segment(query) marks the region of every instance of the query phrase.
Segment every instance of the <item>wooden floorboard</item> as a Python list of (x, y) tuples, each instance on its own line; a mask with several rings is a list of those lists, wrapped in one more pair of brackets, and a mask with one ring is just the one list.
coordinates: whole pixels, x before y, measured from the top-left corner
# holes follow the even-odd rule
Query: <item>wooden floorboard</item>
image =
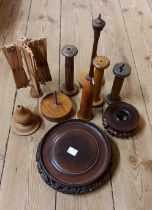
[[(45, 184), (38, 173), (35, 158), (36, 150), (41, 138), (48, 129), (55, 124), (44, 119), (40, 129), (34, 134), (28, 137), (22, 137), (15, 135), (10, 126), (12, 113), (15, 107), (20, 104), (27, 106), (36, 112), (39, 112), (39, 104), (41, 99), (32, 99), (29, 94), (29, 88), (16, 91), (12, 75), (9, 67), (1, 51), (0, 54), (0, 95), (2, 100), (0, 102), (0, 132), (1, 136), (0, 141), (0, 210), (77, 210), (152, 210), (151, 200), (152, 194), (152, 143), (151, 139), (152, 133), (152, 78), (151, 74), (152, 70), (152, 0), (82, 0), (55, 0), (29, 0), (25, 1), (17, 0), (0, 0), (0, 26), (1, 30), (0, 39), (0, 45), (8, 44), (16, 40), (16, 30), (21, 30), (23, 34), (34, 38), (47, 37), (48, 49), (48, 60), (53, 81), (42, 87), (45, 94), (60, 89), (64, 79), (64, 58), (60, 53), (61, 48), (66, 44), (73, 44), (78, 47), (79, 52), (75, 59), (75, 78), (77, 78), (81, 70), (89, 67), (93, 38), (93, 33), (91, 24), (92, 18), (96, 18), (100, 12), (102, 17), (107, 22), (99, 40), (98, 55), (107, 55), (112, 63), (105, 73), (106, 82), (101, 92), (106, 96), (110, 91), (114, 77), (112, 73), (113, 65), (117, 62), (124, 61), (130, 63), (132, 70), (130, 77), (125, 80), (121, 95), (123, 100), (132, 104), (139, 110), (141, 117), (139, 132), (133, 137), (126, 140), (118, 139), (109, 137), (113, 153), (113, 163), (112, 168), (103, 182), (103, 186), (95, 192), (80, 196), (74, 196), (66, 195), (56, 192)], [(95, 116), (93, 122), (102, 128), (102, 113), (106, 107), (93, 110)], [(81, 93), (81, 88), (79, 94), (73, 98), (79, 108)], [(77, 118), (76, 115), (72, 118)]]

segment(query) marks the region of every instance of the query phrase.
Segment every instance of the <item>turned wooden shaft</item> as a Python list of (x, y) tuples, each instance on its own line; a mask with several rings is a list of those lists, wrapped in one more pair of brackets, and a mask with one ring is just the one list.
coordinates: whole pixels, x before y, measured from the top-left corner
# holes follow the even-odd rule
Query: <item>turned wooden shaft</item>
[(94, 79), (94, 101), (98, 101), (100, 97), (100, 94), (102, 83), (104, 73), (104, 69), (102, 70), (95, 68)]
[(93, 62), (92, 62), (95, 57), (97, 54), (97, 48), (100, 35), (100, 31), (98, 31), (94, 30), (94, 38), (93, 47), (91, 59), (90, 64), (89, 77), (92, 78), (94, 77), (94, 69)]
[(99, 42), (100, 33), (103, 29), (105, 25), (105, 21), (101, 19), (101, 15), (100, 13), (98, 18), (93, 20), (92, 22), (92, 26), (94, 31), (94, 39), (92, 52), (90, 64), (89, 75), (88, 74), (89, 78), (93, 78), (94, 76), (94, 71), (93, 60), (97, 54), (98, 40)]
[(124, 78), (116, 77), (115, 77), (111, 92), (110, 97), (112, 100), (117, 100), (119, 97), (123, 83), (124, 82)]
[(74, 57), (71, 58), (67, 57), (65, 59), (65, 86), (68, 91), (72, 91), (74, 88)]
[(94, 89), (94, 85), (93, 87), (92, 81), (87, 81), (83, 89), (81, 98), (80, 107), (80, 108), (77, 114), (79, 118), (84, 120), (88, 120), (88, 121), (92, 119), (93, 117), (92, 107), (93, 103)]

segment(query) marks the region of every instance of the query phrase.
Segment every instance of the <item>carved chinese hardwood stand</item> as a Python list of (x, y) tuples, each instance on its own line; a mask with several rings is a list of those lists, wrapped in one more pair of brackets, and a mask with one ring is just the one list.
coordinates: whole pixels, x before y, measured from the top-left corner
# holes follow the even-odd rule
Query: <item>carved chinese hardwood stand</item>
[(117, 102), (119, 103), (114, 103), (108, 106), (107, 110), (105, 111), (103, 119), (103, 123), (104, 127), (107, 131), (109, 133), (113, 136), (119, 137), (122, 138), (126, 138), (131, 136), (134, 135), (139, 122), (139, 114), (136, 108), (133, 106), (127, 103), (123, 102)]
[(68, 120), (63, 122), (56, 125), (48, 131), (41, 141), (38, 148), (36, 157), (38, 169), (40, 174), (43, 179), (49, 186), (58, 191), (69, 194), (80, 194), (92, 191), (99, 187), (101, 185), (103, 177), (105, 174), (109, 166), (111, 155), (111, 151), (110, 147), (109, 142), (103, 131), (95, 125), (84, 121), (74, 119), (76, 120)]

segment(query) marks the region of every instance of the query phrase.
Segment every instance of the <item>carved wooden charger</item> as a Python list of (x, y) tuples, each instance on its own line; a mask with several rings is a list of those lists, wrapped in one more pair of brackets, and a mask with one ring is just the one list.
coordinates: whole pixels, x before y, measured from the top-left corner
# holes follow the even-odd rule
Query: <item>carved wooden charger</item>
[(102, 178), (108, 168), (110, 160), (111, 154), (110, 146), (107, 138), (102, 130), (94, 124), (90, 123), (80, 120), (68, 120), (63, 122), (56, 125), (48, 131), (44, 137), (39, 145), (37, 152), (37, 161), (39, 172), (46, 183), (54, 189), (61, 192), (71, 194), (80, 194), (94, 190), (101, 185)]

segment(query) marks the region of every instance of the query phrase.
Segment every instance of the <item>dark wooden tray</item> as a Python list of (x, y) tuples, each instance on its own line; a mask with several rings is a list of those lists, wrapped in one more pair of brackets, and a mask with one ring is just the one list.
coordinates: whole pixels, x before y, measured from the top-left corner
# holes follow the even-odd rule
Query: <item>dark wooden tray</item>
[(90, 123), (80, 120), (68, 120), (63, 122), (56, 125), (48, 131), (41, 141), (38, 148), (36, 158), (38, 166), (39, 172), (46, 183), (54, 189), (58, 191), (70, 194), (81, 194), (85, 192), (91, 191), (95, 189), (100, 186), (102, 177), (105, 173), (109, 165), (111, 155), (111, 151), (110, 147), (109, 142), (104, 132), (98, 127), (92, 123)]

